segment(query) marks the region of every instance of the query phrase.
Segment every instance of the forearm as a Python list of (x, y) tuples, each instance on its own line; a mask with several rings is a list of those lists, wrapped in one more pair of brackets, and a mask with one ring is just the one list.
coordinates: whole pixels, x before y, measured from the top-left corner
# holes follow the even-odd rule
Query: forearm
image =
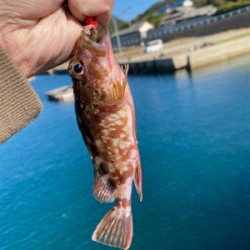
[(38, 116), (42, 108), (42, 105), (37, 95), (28, 82), (24, 75), (20, 72), (15, 64), (0, 45), (0, 144), (5, 141), (20, 130), (25, 127)]
[[(71, 55), (76, 41), (79, 37), (82, 30), (82, 22), (86, 16), (98, 16), (100, 25), (106, 25), (110, 17), (114, 0), (72, 0), (64, 1), (38, 0), (22, 1), (0, 0), (0, 101), (0, 144), (4, 141), (31, 122), (40, 113), (42, 106), (40, 100), (29, 84), (26, 78), (54, 67), (68, 59)], [(64, 3), (67, 2), (70, 11), (65, 10)]]

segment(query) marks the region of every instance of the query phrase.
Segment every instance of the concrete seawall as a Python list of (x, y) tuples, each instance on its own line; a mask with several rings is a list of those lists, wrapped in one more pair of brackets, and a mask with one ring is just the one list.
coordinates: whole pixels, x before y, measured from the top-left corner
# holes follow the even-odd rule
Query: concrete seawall
[(172, 56), (165, 58), (158, 58), (150, 60), (135, 62), (128, 62), (130, 65), (130, 73), (133, 74), (158, 73), (164, 73), (173, 72), (177, 70), (185, 68), (191, 70), (200, 67), (226, 60), (239, 56), (244, 55), (250, 53), (250, 33), (249, 36), (239, 38), (228, 41), (221, 43), (209, 46), (192, 51), (187, 50)]

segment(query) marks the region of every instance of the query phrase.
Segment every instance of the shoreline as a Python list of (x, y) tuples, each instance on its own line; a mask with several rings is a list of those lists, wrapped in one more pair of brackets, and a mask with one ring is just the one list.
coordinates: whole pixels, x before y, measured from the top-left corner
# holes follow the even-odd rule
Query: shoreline
[[(250, 28), (244, 28), (242, 29), (232, 30), (215, 34), (213, 35), (201, 37), (195, 37), (176, 39), (165, 44), (163, 49), (157, 52), (148, 54), (144, 53), (142, 47), (135, 47), (128, 50), (124, 51), (122, 55), (114, 54), (120, 64), (130, 64), (129, 74), (136, 74), (159, 73), (172, 73), (181, 69), (186, 69), (191, 71), (197, 68), (202, 67), (219, 62), (224, 61), (243, 55), (250, 53)], [(65, 74), (68, 70), (68, 63), (65, 63), (47, 72), (50, 74)]]

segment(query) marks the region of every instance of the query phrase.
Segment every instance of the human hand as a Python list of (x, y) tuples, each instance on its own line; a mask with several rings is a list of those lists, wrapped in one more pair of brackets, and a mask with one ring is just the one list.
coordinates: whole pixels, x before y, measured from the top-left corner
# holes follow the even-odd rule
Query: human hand
[(17, 65), (20, 70), (27, 77), (54, 67), (66, 61), (70, 56), (76, 41), (79, 36), (82, 29), (81, 22), (88, 16), (97, 16), (100, 24), (106, 25), (110, 18), (114, 0), (67, 0), (69, 14), (63, 7), (65, 0), (24, 0), (20, 1), (6, 0), (0, 0), (0, 43)]

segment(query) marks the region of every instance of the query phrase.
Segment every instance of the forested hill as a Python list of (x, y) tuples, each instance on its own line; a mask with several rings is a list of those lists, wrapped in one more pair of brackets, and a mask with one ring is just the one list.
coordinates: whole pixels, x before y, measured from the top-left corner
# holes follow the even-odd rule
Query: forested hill
[[(233, 9), (242, 7), (246, 6), (250, 4), (250, 0), (193, 0), (194, 6), (197, 7), (201, 7), (210, 4), (212, 4), (218, 8), (217, 14), (220, 14), (229, 11)], [(180, 0), (163, 0), (165, 1), (160, 1), (154, 4), (144, 12), (134, 19), (133, 18), (132, 23), (134, 23), (144, 21), (148, 21), (152, 23), (157, 26), (159, 24), (161, 17), (154, 14), (156, 10), (157, 10), (166, 4), (172, 4), (170, 3), (180, 2)]]

